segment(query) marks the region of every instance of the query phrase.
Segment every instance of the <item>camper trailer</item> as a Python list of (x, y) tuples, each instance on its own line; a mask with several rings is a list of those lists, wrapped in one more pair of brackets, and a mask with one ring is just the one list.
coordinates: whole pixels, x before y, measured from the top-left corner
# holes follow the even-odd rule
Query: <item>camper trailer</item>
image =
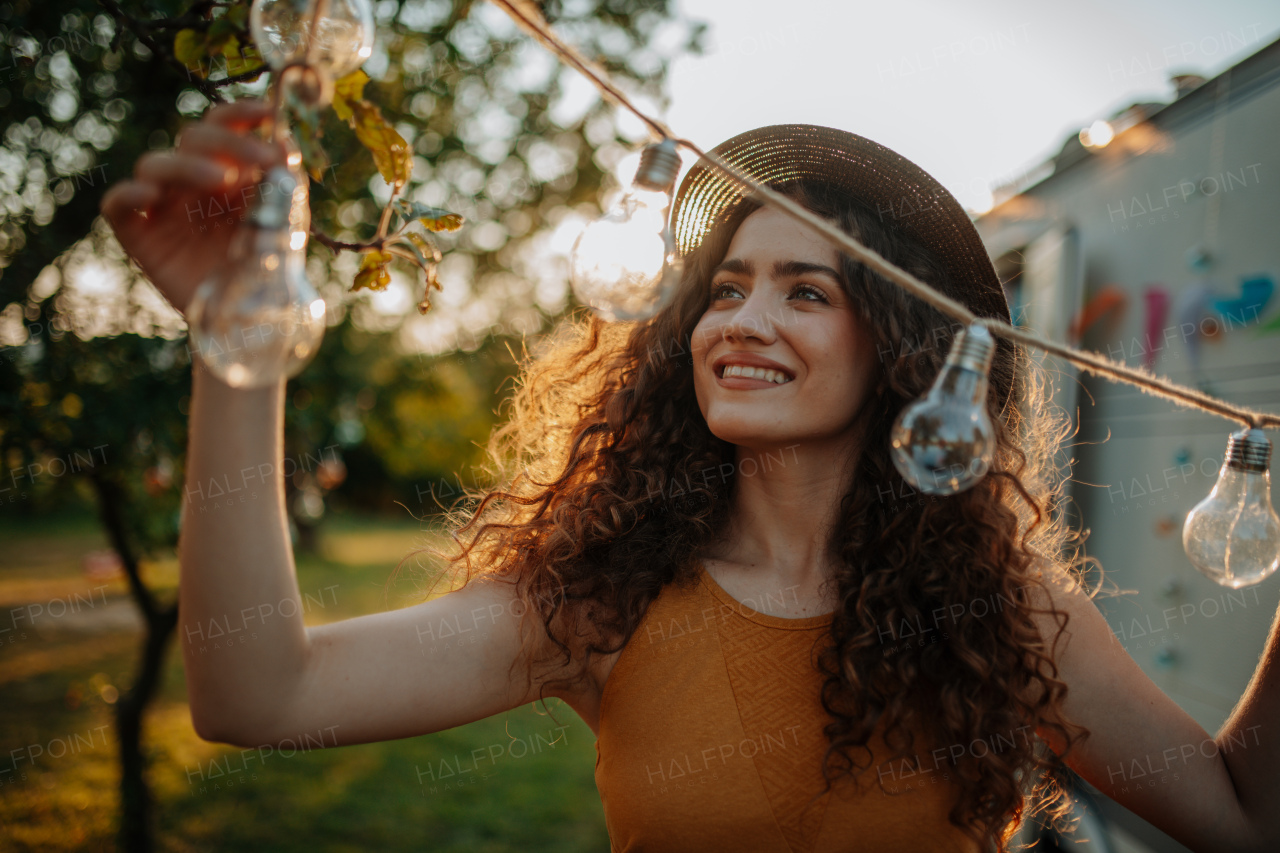
[[(1191, 74), (1175, 75), (1172, 103), (1138, 103), (1074, 135), (1031, 181), (999, 190), (992, 208), (976, 224), (1006, 288), (1015, 322), (1043, 338), (1089, 349), (1238, 404), (1280, 412), (1280, 297), (1274, 293), (1280, 265), (1280, 53), (1277, 40), (1210, 80)], [(1083, 548), (1103, 569), (1098, 603), (1117, 639), (1158, 685), (1213, 735), (1241, 696), (1258, 660), (1280, 597), (1280, 572), (1254, 586), (1230, 590), (1203, 576), (1187, 558), (1182, 539), (1184, 519), (1216, 483), (1233, 423), (1077, 370), (1059, 358), (1038, 356), (1055, 376), (1057, 401), (1079, 428), (1061, 462), (1069, 476), (1068, 499), (1059, 509), (1089, 533)], [(1185, 849), (1094, 791), (1095, 812), (1105, 827), (1096, 849), (1170, 851)], [(1175, 767), (1133, 776), (1134, 785), (1177, 784)]]

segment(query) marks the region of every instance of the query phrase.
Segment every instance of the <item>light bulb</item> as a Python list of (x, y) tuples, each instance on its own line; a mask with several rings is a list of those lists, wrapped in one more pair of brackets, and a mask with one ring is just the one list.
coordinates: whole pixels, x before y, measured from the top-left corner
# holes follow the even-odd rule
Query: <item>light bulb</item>
[(1105, 148), (1115, 137), (1114, 128), (1107, 121), (1097, 120), (1088, 128), (1081, 130), (1079, 134), (1080, 141), (1086, 148), (1095, 149)]
[(257, 46), (265, 62), (278, 71), (290, 63), (305, 59), (311, 35), (311, 24), (317, 4), (324, 3), (316, 30), (317, 52), (314, 58), (316, 65), (326, 68), (335, 79), (359, 68), (371, 55), (375, 31), (372, 10), (368, 0), (254, 0), (250, 14), (250, 27)]
[(607, 321), (646, 320), (667, 305), (676, 291), (683, 265), (668, 223), (671, 200), (670, 191), (679, 170), (680, 160), (673, 140), (667, 139), (645, 148), (632, 188), (610, 212), (586, 228), (576, 241), (571, 256), (571, 285), (578, 299)]
[(974, 323), (958, 333), (940, 373), (927, 395), (903, 409), (896, 420), (891, 434), (892, 456), (895, 466), (906, 481), (919, 490), (929, 494), (952, 495), (970, 488), (986, 474), (993, 460), (995, 448), (994, 430), (987, 412), (988, 372), (995, 347), (994, 339), (985, 327)]
[(300, 372), (316, 353), (324, 333), (326, 306), (305, 275), (305, 232), (294, 230), (289, 219), (293, 213), (296, 220), (297, 194), (306, 192), (285, 167), (274, 167), (260, 185), (254, 210), (232, 238), (227, 259), (197, 288), (187, 312), (193, 351), (212, 373), (234, 388), (262, 387)]
[(1199, 571), (1223, 586), (1238, 588), (1258, 583), (1277, 570), (1280, 560), (1280, 522), (1271, 504), (1269, 474), (1271, 444), (1260, 429), (1243, 429), (1230, 435), (1225, 460), (1211, 494), (1188, 513), (1183, 530), (1183, 544), (1189, 559)]

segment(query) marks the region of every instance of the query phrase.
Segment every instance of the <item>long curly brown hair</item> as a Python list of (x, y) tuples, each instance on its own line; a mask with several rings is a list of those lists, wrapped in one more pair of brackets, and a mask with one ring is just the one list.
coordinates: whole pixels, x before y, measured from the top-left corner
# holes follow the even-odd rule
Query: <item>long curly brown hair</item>
[[(824, 677), (821, 700), (830, 718), (822, 770), (828, 789), (841, 773), (857, 777), (870, 769), (874, 738), (909, 757), (917, 744), (1000, 743), (999, 750), (965, 750), (952, 764), (961, 792), (949, 819), (977, 840), (1004, 848), (1024, 815), (1024, 802), (1039, 802), (1052, 815), (1065, 815), (1062, 754), (1088, 732), (1062, 717), (1066, 685), (1059, 677), (1050, 652), (1068, 621), (1065, 612), (1036, 610), (1032, 594), (1047, 567), (1081, 575), (1076, 536), (1055, 510), (1063, 482), (1055, 462), (1068, 428), (1051, 402), (1049, 377), (1019, 346), (1000, 338), (990, 372), (989, 411), (998, 435), (992, 470), (974, 487), (951, 497), (923, 497), (906, 484), (890, 460), (890, 432), (898, 411), (925, 393), (939, 371), (958, 324), (841, 253), (843, 284), (880, 353), (877, 405), (869, 407), (855, 471), (841, 502), (834, 550), (843, 560), (834, 579), (839, 599), (827, 644), (815, 661)], [(699, 477), (705, 470), (734, 471), (735, 446), (712, 435), (696, 401), (690, 350), (692, 332), (709, 305), (711, 270), (723, 260), (737, 226), (759, 205), (746, 200), (687, 257), (679, 292), (666, 308), (646, 322), (606, 324), (589, 315), (569, 318), (523, 358), (508, 417), (489, 440), (488, 488), (470, 490), (445, 518), (458, 552), (445, 556), (452, 576), (496, 575), (515, 582), (527, 618), (539, 618), (554, 654), (527, 655), (527, 673), (544, 666), (577, 675), (544, 679), (542, 691), (586, 677), (591, 657), (620, 651), (664, 586), (696, 582), (696, 556), (728, 523), (735, 477)], [(966, 299), (930, 253), (857, 201), (823, 184), (793, 182), (775, 187), (839, 226), (893, 263), (961, 301)], [(949, 620), (947, 642), (886, 648), (885, 633), (981, 600), (1001, 604), (985, 617)], [(1059, 635), (1042, 637), (1032, 616), (1051, 612)], [(1039, 737), (1011, 738), (1028, 727)]]

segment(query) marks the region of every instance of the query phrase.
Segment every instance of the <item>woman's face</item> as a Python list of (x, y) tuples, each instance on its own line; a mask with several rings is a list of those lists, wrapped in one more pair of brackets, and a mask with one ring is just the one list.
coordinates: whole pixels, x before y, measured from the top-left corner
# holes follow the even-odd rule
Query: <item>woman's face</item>
[[(712, 434), (742, 447), (765, 448), (847, 437), (860, 408), (873, 392), (877, 374), (876, 349), (839, 281), (837, 251), (808, 226), (770, 208), (762, 208), (746, 218), (735, 233), (724, 260), (712, 274), (709, 306), (693, 332), (691, 343), (696, 396)], [(770, 369), (776, 372), (754, 377), (734, 374), (745, 369), (749, 372)]]

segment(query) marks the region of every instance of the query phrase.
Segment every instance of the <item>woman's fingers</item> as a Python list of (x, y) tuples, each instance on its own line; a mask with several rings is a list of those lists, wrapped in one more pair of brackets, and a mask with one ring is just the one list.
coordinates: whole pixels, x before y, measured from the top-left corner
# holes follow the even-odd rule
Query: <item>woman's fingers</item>
[(285, 162), (285, 151), (280, 147), (271, 145), (253, 136), (236, 132), (225, 126), (203, 122), (184, 129), (180, 136), (177, 151), (182, 154), (211, 156), (266, 167)]
[(225, 126), (207, 122), (202, 122), (185, 129), (180, 136), (177, 151), (179, 155), (202, 157), (223, 165), (235, 167), (238, 171), (227, 183), (234, 185), (258, 183), (268, 168), (285, 163), (287, 155), (283, 145), (266, 142), (252, 135), (235, 131)]
[(137, 218), (145, 218), (147, 209), (160, 198), (159, 188), (152, 184), (127, 180), (116, 184), (105, 193), (100, 204), (100, 209), (105, 218), (116, 228), (126, 224)]
[(239, 177), (239, 169), (235, 166), (218, 163), (206, 157), (189, 155), (182, 153), (165, 151), (145, 153), (135, 165), (135, 177), (137, 181), (161, 184), (179, 184), (206, 191), (220, 189), (236, 182)]
[(257, 126), (269, 116), (271, 111), (270, 105), (260, 99), (244, 99), (235, 102), (217, 105), (206, 112), (201, 121), (210, 122), (239, 129), (246, 129)]

